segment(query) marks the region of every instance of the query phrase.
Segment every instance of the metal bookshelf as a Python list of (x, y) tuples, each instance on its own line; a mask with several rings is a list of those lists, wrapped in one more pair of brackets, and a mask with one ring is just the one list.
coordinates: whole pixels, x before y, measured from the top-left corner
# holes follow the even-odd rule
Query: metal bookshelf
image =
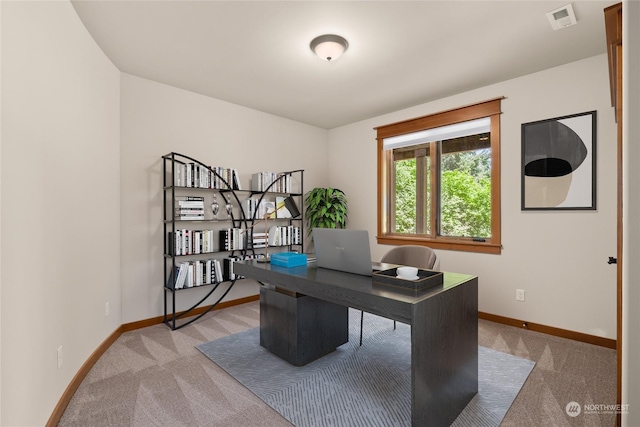
[[(163, 322), (174, 331), (196, 321), (213, 309), (226, 297), (240, 277), (232, 275), (232, 259), (246, 259), (263, 257), (267, 250), (303, 252), (304, 242), (303, 226), (304, 222), (304, 170), (281, 172), (261, 190), (241, 189), (237, 171), (210, 166), (192, 157), (174, 152), (162, 156), (163, 168), (164, 310)], [(222, 275), (222, 281), (214, 277), (208, 284), (206, 279), (196, 286), (176, 287), (176, 281), (181, 264), (203, 262), (206, 267), (207, 260), (218, 260)], [(298, 227), (298, 240), (294, 243), (274, 247), (269, 245), (254, 247), (252, 240), (254, 229), (263, 222), (288, 226), (292, 230)], [(301, 215), (294, 218), (270, 218), (266, 220), (257, 216), (258, 210), (246, 212), (244, 200), (252, 199), (258, 207), (269, 198), (292, 198)], [(212, 230), (213, 242), (210, 238), (206, 253), (199, 250), (189, 250), (184, 254), (177, 248), (176, 234), (186, 230), (200, 232), (199, 227), (207, 227), (207, 232)], [(204, 213), (197, 219), (182, 219), (176, 213), (177, 197), (187, 197), (203, 199)], [(200, 288), (206, 289), (204, 296), (184, 311), (176, 311), (181, 292)], [(234, 248), (220, 248), (220, 230), (240, 230), (234, 232), (241, 240), (235, 242)], [(282, 183), (288, 180), (297, 183), (297, 191), (281, 191)], [(219, 205), (218, 219), (214, 217), (210, 206), (215, 199)], [(188, 167), (191, 173), (185, 173)], [(227, 204), (230, 208), (227, 216)]]

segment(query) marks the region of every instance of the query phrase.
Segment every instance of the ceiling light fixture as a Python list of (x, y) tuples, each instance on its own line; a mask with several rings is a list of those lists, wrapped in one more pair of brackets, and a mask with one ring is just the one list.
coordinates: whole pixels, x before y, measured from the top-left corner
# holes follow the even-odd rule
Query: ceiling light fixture
[(322, 59), (328, 61), (334, 60), (341, 56), (342, 53), (348, 49), (348, 41), (341, 36), (328, 34), (326, 35), (319, 36), (311, 40), (310, 47), (313, 52)]

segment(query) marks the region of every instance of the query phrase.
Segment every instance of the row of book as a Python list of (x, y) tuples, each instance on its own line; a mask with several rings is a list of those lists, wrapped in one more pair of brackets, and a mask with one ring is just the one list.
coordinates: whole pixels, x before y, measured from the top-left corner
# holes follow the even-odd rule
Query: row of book
[(270, 227), (267, 237), (269, 246), (280, 246), (297, 245), (301, 244), (302, 239), (301, 232), (301, 228), (298, 226), (289, 225), (287, 226), (274, 226)]
[(273, 192), (288, 193), (292, 192), (291, 174), (286, 173), (264, 172), (253, 173), (251, 179), (251, 191), (267, 191)]
[(170, 274), (168, 288), (175, 290), (219, 283), (225, 281), (229, 281), (244, 278), (234, 273), (234, 262), (241, 260), (255, 259), (264, 258), (263, 254), (250, 255), (227, 257), (221, 260), (217, 259), (197, 260), (184, 262), (176, 265), (172, 274)]
[(174, 165), (174, 186), (196, 188), (230, 189), (237, 190), (241, 190), (240, 182), (237, 169), (233, 168), (213, 167), (209, 168), (194, 162), (184, 164), (175, 162)]
[(168, 238), (167, 245), (168, 255), (187, 255), (211, 253), (216, 251), (215, 244), (215, 230), (197, 230), (179, 229), (174, 232), (168, 232)]
[(241, 250), (245, 248), (245, 233), (242, 229), (238, 228), (229, 228), (225, 229), (219, 230), (219, 245), (220, 249), (226, 251)]
[(204, 197), (200, 196), (176, 196), (174, 206), (174, 218), (182, 220), (204, 220)]
[(209, 259), (207, 260), (198, 260), (181, 263), (175, 267), (174, 271), (169, 280), (169, 288), (174, 289), (180, 289), (193, 287), (221, 282), (224, 280), (224, 270), (221, 263), (218, 259)]
[[(217, 231), (219, 246), (215, 246), (215, 230), (198, 230), (180, 229), (173, 232), (168, 232), (167, 241), (167, 254), (172, 256), (205, 254), (220, 251), (227, 251), (242, 250), (246, 248), (246, 232), (239, 228), (228, 228)], [(268, 232), (259, 232), (252, 229), (249, 233), (253, 248), (262, 248), (266, 246), (277, 246), (300, 245), (302, 240), (301, 230), (299, 226), (287, 225), (289, 226), (271, 226)]]

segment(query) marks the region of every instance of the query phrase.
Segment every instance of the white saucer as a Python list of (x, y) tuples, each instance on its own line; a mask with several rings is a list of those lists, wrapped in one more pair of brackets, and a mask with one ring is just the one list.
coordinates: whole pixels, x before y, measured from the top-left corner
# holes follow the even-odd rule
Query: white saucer
[(398, 278), (405, 280), (415, 280), (419, 279), (419, 277), (418, 275), (410, 277), (405, 277), (398, 275), (395, 277)]

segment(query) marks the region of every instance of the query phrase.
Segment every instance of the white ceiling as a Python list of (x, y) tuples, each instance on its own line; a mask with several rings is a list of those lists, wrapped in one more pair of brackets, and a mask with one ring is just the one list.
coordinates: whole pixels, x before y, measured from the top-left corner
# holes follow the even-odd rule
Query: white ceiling
[[(567, 4), (568, 0), (541, 1), (321, 1), (131, 1), (71, 0), (77, 13), (102, 49), (121, 71), (176, 87), (327, 129), (333, 128), (606, 52), (603, 9), (617, 1), (572, 1), (578, 25), (553, 32), (545, 13)], [(309, 43), (314, 37), (328, 33), (338, 34), (349, 40), (349, 49), (335, 62), (322, 61), (309, 50)]]

